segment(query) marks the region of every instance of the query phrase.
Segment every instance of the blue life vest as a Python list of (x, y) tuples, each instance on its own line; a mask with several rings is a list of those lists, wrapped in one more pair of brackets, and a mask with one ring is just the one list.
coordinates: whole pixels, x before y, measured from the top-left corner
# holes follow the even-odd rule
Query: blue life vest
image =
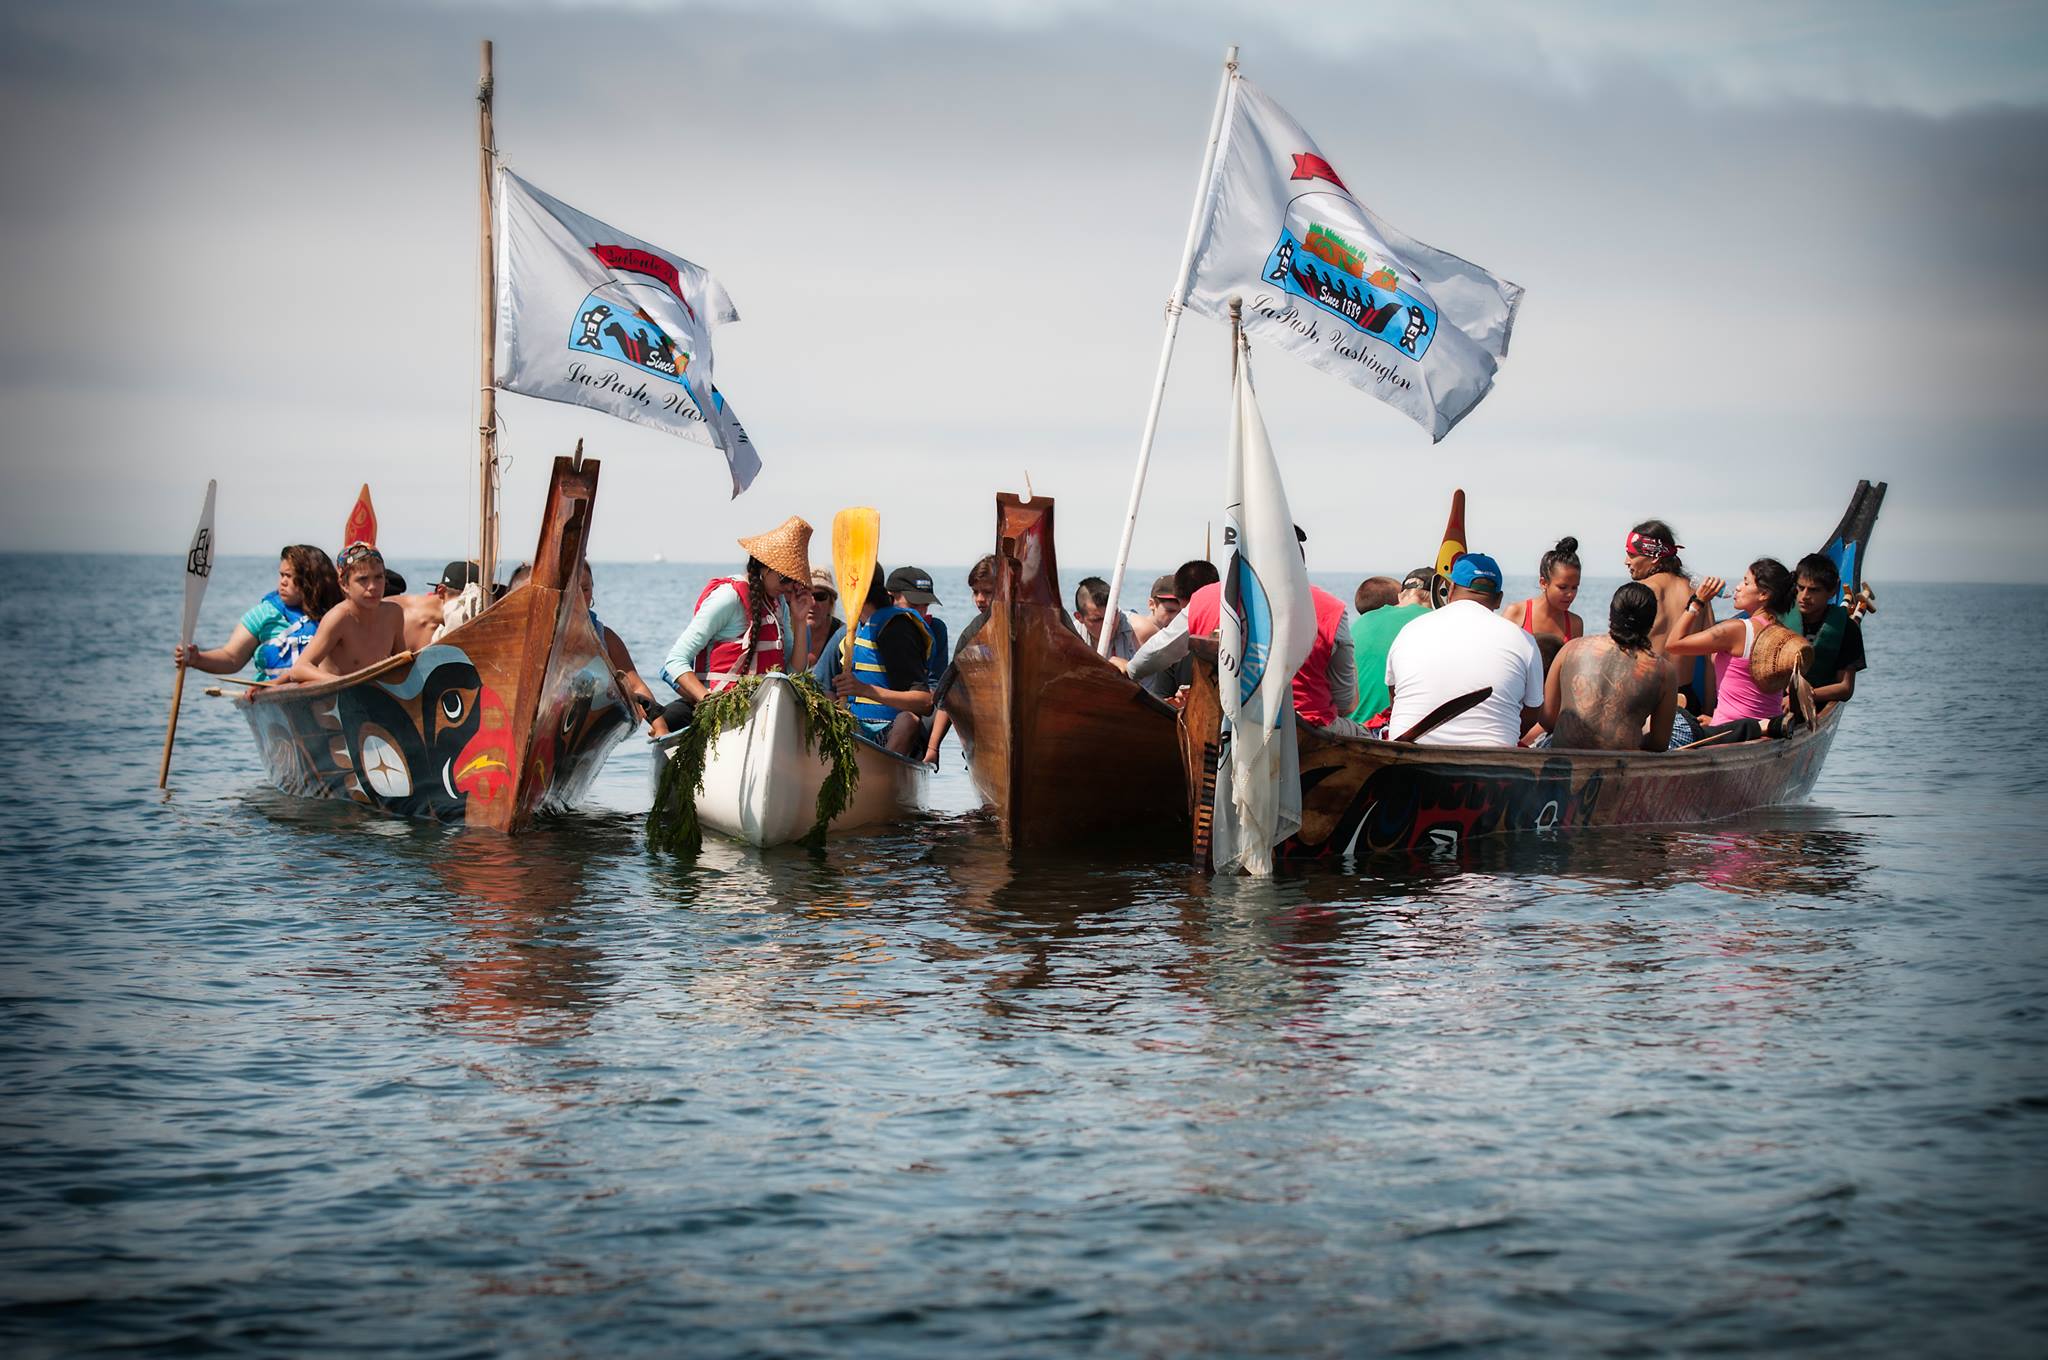
[[(924, 638), (927, 661), (931, 650), (931, 635), (925, 621), (915, 610), (893, 606), (877, 611), (861, 623), (855, 632), (852, 659), (853, 678), (861, 683), (880, 688), (892, 688), (875, 642), (883, 628), (895, 617), (906, 616), (914, 620)], [(886, 728), (901, 710), (867, 698), (856, 696), (847, 700), (851, 715), (871, 731)]]
[(280, 675), (289, 670), (305, 647), (313, 640), (318, 628), (318, 620), (300, 610), (285, 604), (278, 593), (274, 590), (265, 596), (263, 602), (273, 606), (285, 620), (284, 630), (261, 642), (255, 653), (257, 679), (265, 679)]

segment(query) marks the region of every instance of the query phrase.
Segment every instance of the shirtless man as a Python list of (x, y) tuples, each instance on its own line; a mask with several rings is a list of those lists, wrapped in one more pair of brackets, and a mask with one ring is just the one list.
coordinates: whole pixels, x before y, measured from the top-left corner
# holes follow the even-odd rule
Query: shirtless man
[(404, 651), (405, 610), (394, 601), (384, 600), (385, 572), (383, 560), (375, 548), (358, 543), (343, 551), (338, 566), (344, 600), (326, 613), (315, 635), (285, 676), (295, 682), (318, 682), (345, 676)]
[(1558, 749), (1634, 750), (1665, 751), (1669, 744), (1676, 711), (1677, 688), (1672, 667), (1651, 645), (1649, 631), (1657, 615), (1658, 597), (1646, 583), (1632, 582), (1621, 586), (1611, 601), (1609, 634), (1577, 638), (1565, 644), (1547, 675), (1541, 724), (1553, 734), (1551, 744)]
[(418, 654), (431, 644), (442, 629), (447, 604), (479, 577), (479, 567), (473, 562), (454, 561), (447, 564), (439, 581), (426, 594), (401, 596), (393, 601), (404, 611), (405, 621), (403, 639), (405, 649)]
[[(1625, 564), (1632, 580), (1646, 585), (1657, 598), (1656, 620), (1649, 632), (1650, 646), (1661, 655), (1667, 638), (1693, 598), (1693, 584), (1678, 555), (1681, 548), (1671, 527), (1661, 520), (1644, 520), (1628, 535), (1625, 546)], [(1695, 713), (1712, 713), (1715, 699), (1715, 680), (1712, 665), (1696, 664), (1697, 659), (1673, 659), (1669, 661), (1688, 711)], [(1715, 621), (1710, 603), (1695, 626), (1700, 632)]]

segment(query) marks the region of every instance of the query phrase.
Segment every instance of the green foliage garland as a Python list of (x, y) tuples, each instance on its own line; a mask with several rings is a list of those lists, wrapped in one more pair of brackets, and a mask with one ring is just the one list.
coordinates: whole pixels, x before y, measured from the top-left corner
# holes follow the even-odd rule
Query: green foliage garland
[[(691, 725), (671, 748), (646, 825), (649, 847), (680, 855), (693, 855), (701, 848), (702, 834), (696, 803), (703, 790), (705, 752), (712, 735), (742, 725), (765, 678), (751, 675), (710, 696), (696, 707)], [(784, 677), (798, 699), (807, 749), (818, 754), (830, 764), (816, 801), (816, 821), (801, 843), (812, 848), (822, 848), (829, 823), (851, 806), (858, 781), (855, 719), (805, 672)]]

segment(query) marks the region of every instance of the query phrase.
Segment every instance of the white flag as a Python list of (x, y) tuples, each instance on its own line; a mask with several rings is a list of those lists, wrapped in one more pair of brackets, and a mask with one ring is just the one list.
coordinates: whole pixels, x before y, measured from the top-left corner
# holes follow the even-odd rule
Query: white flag
[(723, 287), (700, 266), (579, 212), (500, 168), (495, 221), (497, 293), (496, 385), (507, 391), (594, 408), (718, 448), (727, 458), (735, 497), (750, 485), (761, 465), (746, 433), (712, 382), (711, 330), (739, 317)]
[(1244, 331), (1380, 397), (1421, 424), (1439, 441), (1486, 394), (1506, 349), (1523, 288), (1398, 232), (1361, 204), (1297, 123), (1257, 87), (1239, 77), (1230, 83), (1222, 147), (1208, 189), (1187, 304), (1202, 313), (1226, 321), (1231, 297), (1242, 296)]
[(200, 517), (185, 562), (184, 608), (180, 636), (181, 643), (189, 647), (193, 641), (201, 603), (210, 580), (210, 573), (215, 553), (214, 530), (217, 481), (209, 480)]
[(1300, 829), (1301, 801), (1292, 692), (1293, 676), (1313, 647), (1316, 625), (1311, 590), (1280, 472), (1252, 390), (1248, 356), (1240, 351), (1234, 385), (1234, 414), (1229, 453), (1224, 539), (1231, 555), (1224, 574), (1219, 646), (1219, 682), (1222, 710), (1230, 730), (1229, 759), (1219, 768), (1211, 849), (1217, 869), (1240, 867), (1252, 874), (1272, 873), (1272, 849)]

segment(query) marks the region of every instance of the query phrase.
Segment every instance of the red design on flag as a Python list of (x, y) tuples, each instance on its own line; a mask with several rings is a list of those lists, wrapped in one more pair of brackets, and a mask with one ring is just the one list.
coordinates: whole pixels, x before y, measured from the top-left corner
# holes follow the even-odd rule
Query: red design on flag
[(1294, 169), (1290, 179), (1299, 180), (1320, 178), (1329, 181), (1345, 192), (1349, 192), (1330, 164), (1317, 153), (1293, 153)]
[(680, 288), (680, 278), (678, 268), (665, 258), (639, 248), (598, 243), (591, 247), (593, 255), (608, 268), (637, 274), (654, 279), (668, 289), (684, 307), (694, 322), (696, 313)]
[(354, 505), (346, 520), (343, 538), (343, 548), (359, 543), (375, 546), (377, 537), (377, 522), (368, 485), (364, 484)]

